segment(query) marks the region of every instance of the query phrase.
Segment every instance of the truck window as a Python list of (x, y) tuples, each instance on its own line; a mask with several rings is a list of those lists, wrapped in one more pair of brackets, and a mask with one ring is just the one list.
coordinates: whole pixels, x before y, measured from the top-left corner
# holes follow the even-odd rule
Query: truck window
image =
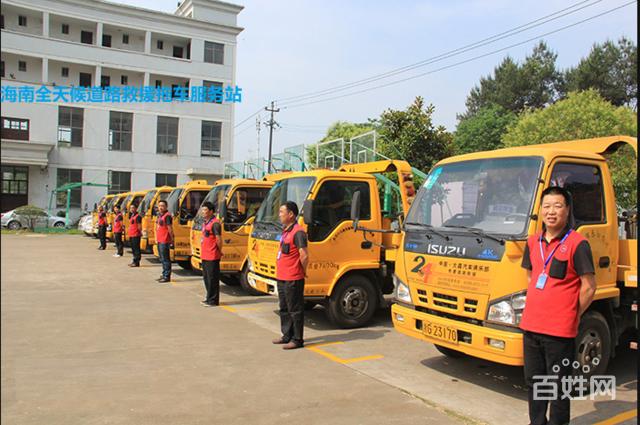
[(351, 205), (353, 194), (358, 191), (361, 193), (361, 206), (360, 217), (363, 221), (371, 219), (371, 214), (369, 184), (365, 182), (347, 181), (328, 181), (323, 183), (315, 199), (314, 206), (314, 215), (313, 219), (314, 223), (309, 229), (308, 233), (310, 241), (319, 241), (324, 239), (343, 221), (350, 220), (351, 210)]
[(228, 203), (227, 210), (227, 216), (224, 223), (231, 229), (236, 229), (238, 225), (243, 223), (249, 218), (256, 214), (263, 200), (266, 198), (270, 188), (238, 188), (232, 195)]
[(593, 165), (570, 163), (557, 163), (553, 170), (550, 183), (551, 186), (559, 186), (566, 189), (572, 194), (574, 207), (574, 217), (576, 221), (576, 226), (588, 223), (604, 223), (606, 220), (603, 198), (603, 191), (602, 174), (599, 167)]
[(183, 221), (189, 220), (194, 218), (197, 214), (201, 204), (209, 191), (199, 190), (193, 190), (188, 192), (182, 203), (180, 210), (180, 220)]

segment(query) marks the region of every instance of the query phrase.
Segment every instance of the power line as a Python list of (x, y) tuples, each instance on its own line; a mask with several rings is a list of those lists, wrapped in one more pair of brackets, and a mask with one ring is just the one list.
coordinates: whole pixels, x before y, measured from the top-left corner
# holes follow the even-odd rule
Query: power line
[(279, 99), (278, 102), (293, 103), (333, 93), (348, 88), (356, 87), (386, 78), (437, 62), (484, 46), (545, 24), (552, 21), (592, 6), (603, 0), (597, 0), (576, 9), (576, 7), (593, 0), (585, 0), (550, 14), (500, 33), (483, 39), (478, 41), (415, 63), (380, 74), (363, 79), (318, 91), (310, 92), (295, 96)]
[(240, 126), (246, 122), (250, 119), (255, 116), (260, 112), (262, 111), (262, 107), (255, 112), (249, 116), (244, 119), (233, 127), (236, 128)]
[(581, 24), (598, 18), (623, 8), (637, 2), (637, 0), (634, 0), (590, 17), (545, 33), (511, 45), (480, 55), (442, 67), (426, 72), (418, 74), (405, 78), (380, 85), (345, 94), (303, 103), (298, 103), (294, 102), (288, 106), (283, 106), (282, 109), (290, 109), (329, 101), (351, 96), (386, 87), (415, 79), (477, 60), (530, 42), (546, 36), (554, 34)]

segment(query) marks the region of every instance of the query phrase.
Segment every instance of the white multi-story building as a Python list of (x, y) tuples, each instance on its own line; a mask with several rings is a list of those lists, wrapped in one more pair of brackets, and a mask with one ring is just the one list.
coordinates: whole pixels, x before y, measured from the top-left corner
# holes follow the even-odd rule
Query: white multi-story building
[[(109, 188), (88, 186), (73, 191), (71, 198), (72, 216), (77, 217), (82, 209), (89, 208), (104, 194), (146, 189), (165, 184), (174, 186), (193, 179), (217, 180), (223, 173), (224, 163), (233, 157), (234, 104), (216, 99), (200, 102), (174, 98), (160, 102), (131, 102), (49, 101), (3, 101), (1, 113), (2, 212), (27, 203), (47, 208), (52, 189), (69, 182), (109, 184)], [(52, 92), (57, 88), (101, 86), (108, 90), (129, 90), (133, 87), (187, 88), (226, 86), (236, 87), (236, 37), (243, 30), (237, 26), (237, 17), (243, 6), (212, 0), (184, 0), (173, 14), (97, 0), (2, 0), (1, 68), (2, 86), (16, 86), (14, 92), (31, 86), (36, 93), (44, 87)], [(63, 210), (64, 198), (54, 200), (54, 208)]]

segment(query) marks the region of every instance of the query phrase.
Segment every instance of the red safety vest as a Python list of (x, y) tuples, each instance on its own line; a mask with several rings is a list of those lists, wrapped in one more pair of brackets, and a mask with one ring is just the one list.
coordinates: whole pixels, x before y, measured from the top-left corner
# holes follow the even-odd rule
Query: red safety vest
[(214, 229), (213, 228), (215, 223), (219, 223), (218, 219), (214, 217), (207, 222), (203, 225), (201, 241), (201, 260), (211, 261), (220, 260), (222, 256), (222, 254), (218, 247), (217, 242), (217, 237), (214, 233)]
[(122, 233), (123, 231), (123, 217), (122, 213), (118, 213), (115, 217), (114, 221), (113, 230), (114, 233)]
[(107, 224), (106, 217), (106, 213), (102, 212), (103, 213), (99, 213), (99, 223), (98, 221), (99, 226), (106, 226)]
[(138, 216), (140, 215), (137, 213), (131, 217), (130, 220), (130, 225), (128, 229), (128, 236), (131, 237), (137, 237), (141, 236), (141, 229), (137, 221)]
[[(304, 270), (300, 261), (300, 256), (298, 248), (294, 243), (294, 236), (299, 231), (304, 231), (298, 223), (296, 223), (288, 229), (285, 229), (282, 233), (276, 264), (276, 278), (279, 280), (288, 281), (301, 280), (305, 278)], [(284, 246), (288, 246), (288, 253), (283, 252)]]
[(156, 239), (158, 243), (171, 243), (171, 236), (169, 231), (169, 227), (166, 222), (167, 218), (171, 216), (167, 210), (162, 216), (158, 216), (157, 220), (156, 233)]

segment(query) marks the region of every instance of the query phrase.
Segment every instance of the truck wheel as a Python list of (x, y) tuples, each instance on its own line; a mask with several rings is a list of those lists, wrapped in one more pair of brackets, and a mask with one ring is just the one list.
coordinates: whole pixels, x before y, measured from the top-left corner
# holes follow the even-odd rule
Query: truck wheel
[(456, 359), (465, 357), (465, 353), (446, 347), (435, 344), (434, 345), (435, 347), (439, 352), (447, 357)]
[(191, 262), (187, 260), (188, 261), (177, 261), (177, 264), (182, 268), (185, 270), (191, 270), (192, 268)]
[(239, 279), (240, 285), (243, 289), (248, 295), (257, 296), (267, 295), (260, 292), (255, 289), (249, 284), (247, 276), (248, 274), (248, 267), (249, 266), (245, 265), (239, 276)]
[(305, 301), (304, 305), (304, 309), (305, 311), (309, 311), (313, 310), (318, 303), (314, 301)]
[(610, 358), (611, 350), (611, 336), (609, 327), (607, 322), (603, 315), (596, 311), (588, 311), (582, 317), (579, 326), (578, 334), (576, 338), (576, 359), (580, 364), (580, 370), (574, 369), (574, 374), (579, 374), (588, 379), (593, 375), (601, 375), (605, 374)]
[(378, 307), (379, 296), (378, 291), (370, 281), (365, 277), (361, 275), (352, 275), (341, 280), (333, 291), (328, 303), (327, 314), (331, 322), (342, 328), (354, 328), (366, 325), (371, 319)]
[(238, 278), (236, 275), (228, 274), (221, 274), (220, 276), (220, 280), (228, 286), (238, 286), (240, 283)]

